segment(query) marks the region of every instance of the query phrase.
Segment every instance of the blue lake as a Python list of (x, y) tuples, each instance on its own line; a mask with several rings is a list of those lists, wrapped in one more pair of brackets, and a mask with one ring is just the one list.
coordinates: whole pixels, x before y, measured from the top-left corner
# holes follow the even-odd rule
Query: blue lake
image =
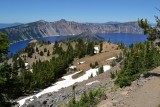
[[(104, 38), (106, 42), (107, 41), (110, 40), (111, 42), (116, 43), (122, 43), (127, 46), (131, 45), (132, 44), (142, 42), (146, 40), (147, 38), (147, 36), (140, 34), (98, 34), (99, 36)], [(9, 54), (13, 53), (14, 54), (22, 49), (27, 46), (27, 45), (32, 39), (29, 40), (21, 41), (10, 45), (9, 50)], [(57, 39), (57, 41), (67, 38), (67, 36), (56, 36), (52, 37), (38, 38), (36, 39), (38, 40), (42, 40), (46, 41), (55, 42)]]
[(104, 41), (110, 41), (114, 43), (122, 43), (127, 46), (131, 45), (131, 44), (143, 42), (147, 40), (147, 36), (142, 34), (124, 34), (121, 33), (117, 34), (100, 34), (98, 35), (106, 40)]
[[(19, 51), (26, 47), (31, 40), (34, 40), (32, 39), (28, 40), (26, 40), (15, 43), (10, 45), (9, 48), (9, 54), (13, 53), (14, 54)], [(67, 36), (55, 36), (51, 37), (47, 37), (41, 38), (36, 38), (36, 40), (41, 40), (53, 42), (61, 40), (67, 38)]]

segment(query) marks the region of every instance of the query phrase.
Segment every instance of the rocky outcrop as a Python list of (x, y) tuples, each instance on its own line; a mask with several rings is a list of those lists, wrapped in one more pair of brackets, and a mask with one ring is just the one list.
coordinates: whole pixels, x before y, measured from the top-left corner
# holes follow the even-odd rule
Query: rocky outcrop
[(137, 22), (118, 23), (112, 24), (105, 23), (103, 24), (82, 23), (79, 23), (71, 21), (67, 21), (63, 19), (62, 20), (54, 22), (47, 22), (42, 20), (35, 22), (21, 25), (13, 27), (1, 29), (0, 30), (1, 33), (5, 33), (8, 35), (8, 39), (12, 42), (16, 42), (21, 40), (34, 38), (43, 37), (53, 36), (64, 35), (75, 35), (80, 34), (84, 32), (89, 32), (87, 31), (94, 33), (129, 33), (140, 34), (142, 33), (142, 29), (139, 27)]
[[(40, 98), (34, 97), (31, 102), (30, 99), (26, 100), (24, 105), (21, 107), (56, 107), (60, 104), (65, 101), (65, 102), (71, 99), (72, 97), (73, 99), (73, 92), (70, 87), (68, 90), (50, 93), (45, 94), (39, 97)], [(94, 83), (94, 84), (86, 86), (81, 87), (77, 87), (75, 91), (75, 93), (76, 97), (80, 96), (84, 91), (89, 92), (87, 91), (97, 89), (101, 87), (101, 83)], [(16, 107), (19, 105), (15, 106)]]

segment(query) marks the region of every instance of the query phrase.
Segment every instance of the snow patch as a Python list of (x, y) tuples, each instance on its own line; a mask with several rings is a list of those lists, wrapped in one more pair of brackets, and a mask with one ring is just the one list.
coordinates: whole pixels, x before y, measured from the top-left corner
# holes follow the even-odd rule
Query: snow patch
[(112, 60), (116, 59), (116, 57), (112, 57), (108, 59), (106, 60)]
[[(27, 97), (18, 101), (18, 102), (20, 105), (20, 107), (24, 104), (27, 99), (29, 99), (31, 101), (33, 97), (34, 96), (38, 97), (37, 98), (44, 94), (52, 92), (55, 92), (62, 88), (68, 87), (72, 85), (77, 82), (81, 82), (88, 79), (91, 75), (92, 73), (93, 77), (97, 76), (97, 73), (96, 73), (98, 70), (98, 68), (93, 68), (95, 69), (91, 69), (85, 72), (85, 74), (78, 78), (74, 79), (71, 77), (74, 75), (80, 72), (80, 71), (74, 73), (66, 76), (61, 77), (64, 79), (66, 79), (58, 82), (57, 82), (51, 86), (45, 89), (38, 93), (38, 94)], [(104, 67), (103, 65), (104, 72), (105, 72), (111, 68), (110, 65), (105, 65)]]
[(77, 64), (84, 64), (86, 62), (84, 61), (80, 61), (82, 62), (78, 62)]
[(86, 84), (86, 85), (90, 85), (97, 82), (100, 82), (96, 80), (96, 81), (91, 82)]
[(68, 68), (72, 69), (76, 69), (76, 66), (71, 66)]
[(28, 65), (28, 63), (25, 63), (25, 67), (29, 66)]

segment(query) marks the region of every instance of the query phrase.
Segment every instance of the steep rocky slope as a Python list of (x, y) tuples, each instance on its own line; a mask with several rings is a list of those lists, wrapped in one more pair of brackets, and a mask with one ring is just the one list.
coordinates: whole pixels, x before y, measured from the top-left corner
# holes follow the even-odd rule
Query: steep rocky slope
[(42, 37), (54, 36), (63, 35), (74, 35), (79, 34), (85, 32), (100, 33), (130, 33), (141, 34), (142, 32), (142, 31), (138, 25), (137, 22), (129, 22), (125, 23), (109, 24), (106, 23), (102, 24), (82, 23), (79, 23), (71, 21), (67, 21), (63, 19), (62, 20), (54, 22), (48, 22), (41, 20), (36, 22), (30, 23), (8, 28), (0, 29), (0, 32), (8, 34), (8, 39), (12, 42), (14, 42), (26, 39)]

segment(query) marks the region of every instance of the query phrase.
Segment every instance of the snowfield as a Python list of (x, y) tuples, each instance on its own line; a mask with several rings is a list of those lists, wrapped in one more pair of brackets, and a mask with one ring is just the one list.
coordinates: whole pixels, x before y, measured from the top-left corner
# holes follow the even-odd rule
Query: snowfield
[[(96, 69), (91, 69), (85, 72), (85, 74), (75, 79), (72, 79), (72, 76), (80, 72), (80, 71), (74, 73), (66, 76), (61, 77), (64, 79), (66, 79), (58, 82), (57, 82), (51, 86), (47, 88), (35, 95), (30, 96), (20, 100), (18, 102), (20, 105), (20, 107), (24, 104), (27, 99), (29, 99), (31, 102), (33, 99), (32, 100), (33, 96), (36, 96), (37, 98), (44, 94), (52, 92), (55, 92), (61, 89), (62, 88), (68, 87), (72, 85), (77, 82), (81, 82), (88, 79), (91, 75), (92, 73), (93, 77), (97, 76), (97, 73), (96, 73), (98, 70), (98, 68), (94, 68)], [(104, 67), (103, 65), (104, 72), (108, 71), (111, 67), (109, 66), (111, 65), (105, 65)]]

